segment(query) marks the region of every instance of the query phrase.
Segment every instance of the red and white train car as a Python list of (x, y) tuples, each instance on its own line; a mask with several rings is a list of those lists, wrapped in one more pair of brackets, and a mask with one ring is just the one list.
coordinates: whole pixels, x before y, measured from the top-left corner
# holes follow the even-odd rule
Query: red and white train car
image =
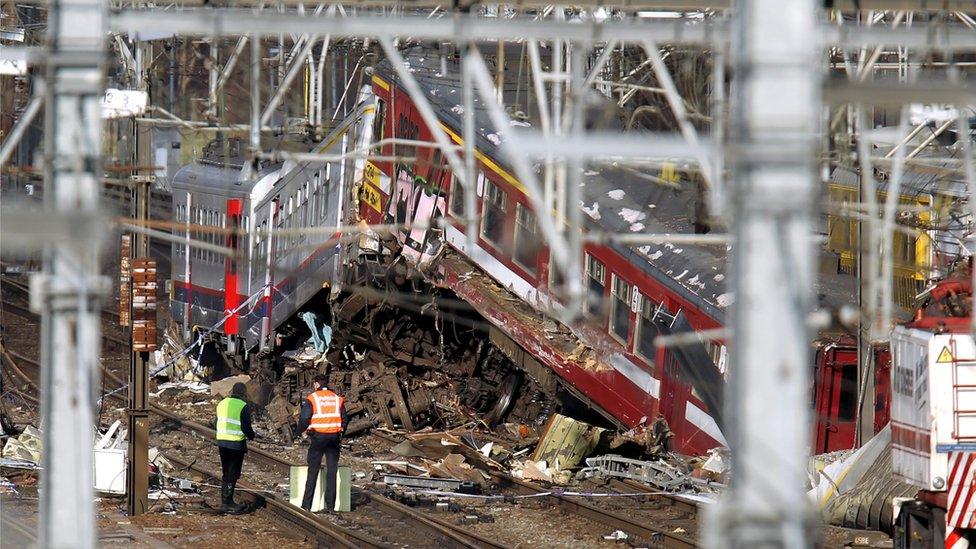
[[(463, 193), (437, 147), (389, 144), (375, 150), (383, 158), (366, 164), (360, 192), (360, 215), (370, 223), (428, 222), (431, 230), (405, 229), (398, 235), (406, 258), (422, 265), (439, 253), (434, 279), (472, 305), (500, 331), (559, 378), (561, 384), (621, 428), (634, 428), (664, 416), (673, 432), (673, 447), (682, 452), (699, 453), (726, 443), (720, 428), (721, 394), (724, 384), (726, 350), (721, 341), (702, 341), (700, 345), (678, 350), (655, 347), (656, 336), (676, 329), (705, 330), (722, 327), (731, 298), (724, 285), (728, 249), (721, 247), (586, 244), (582, 269), (591, 300), (585, 319), (566, 327), (569, 337), (556, 337), (539, 327), (547, 312), (562, 306), (558, 281), (524, 186), (509, 170), (498, 146), (505, 132), (491, 129), (485, 111), (476, 105), (477, 209), (480, 221), (474, 246), (470, 246), (464, 233)], [(614, 233), (690, 233), (696, 231), (696, 197), (693, 185), (656, 185), (648, 181), (671, 177), (670, 183), (683, 183), (673, 170), (650, 174), (623, 166), (586, 166), (582, 192), (587, 231)], [(814, 437), (815, 452), (851, 447), (856, 397), (856, 352), (849, 353), (852, 363), (813, 359), (817, 350), (811, 349), (811, 367), (822, 366), (816, 377), (827, 387), (815, 395), (824, 415), (821, 426), (837, 433), (841, 424), (849, 437)], [(458, 61), (421, 47), (403, 51), (411, 73), (425, 90), (444, 131), (461, 146), (461, 94)], [(377, 101), (372, 140), (394, 137), (412, 141), (435, 141), (388, 60), (377, 65), (372, 80)], [(823, 295), (851, 296), (837, 280), (825, 281)], [(409, 164), (384, 160), (405, 157), (417, 159)], [(490, 277), (490, 284), (472, 277), (472, 271)], [(435, 227), (437, 219), (445, 219), (443, 231)]]

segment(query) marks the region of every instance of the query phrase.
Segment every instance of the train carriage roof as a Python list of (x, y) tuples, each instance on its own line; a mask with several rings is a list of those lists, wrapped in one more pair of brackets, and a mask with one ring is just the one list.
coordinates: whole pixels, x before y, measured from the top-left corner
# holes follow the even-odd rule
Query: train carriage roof
[[(584, 218), (589, 229), (613, 233), (693, 233), (693, 191), (689, 187), (674, 189), (648, 181), (647, 175), (629, 167), (602, 164), (588, 166), (584, 169), (582, 194)], [(615, 250), (671, 290), (683, 296), (716, 320), (721, 321), (727, 301), (725, 279), (726, 247), (660, 245), (636, 246), (611, 244)], [(414, 47), (402, 51), (405, 62), (434, 107), (440, 120), (459, 134), (463, 112), (458, 63), (456, 58), (445, 54), (446, 62), (442, 63), (441, 54), (433, 49)], [(504, 131), (494, 131), (480, 97), (475, 97), (475, 121), (478, 128), (478, 149), (501, 164), (506, 164), (498, 144), (504, 139)], [(518, 87), (514, 68), (505, 85), (506, 104), (512, 104), (517, 95), (525, 102), (527, 91)], [(383, 59), (376, 68), (377, 76), (397, 85), (400, 80), (389, 61)], [(513, 125), (531, 126), (533, 122), (513, 120)], [(447, 75), (441, 72), (447, 66)]]
[(247, 161), (245, 156), (247, 144), (244, 140), (233, 138), (225, 141), (216, 140), (208, 144), (205, 148), (203, 157), (185, 166), (178, 171), (172, 182), (173, 190), (189, 190), (230, 197), (248, 197), (259, 179), (282, 168), (282, 163), (262, 163), (258, 172), (245, 177), (244, 168)]
[[(633, 167), (605, 163), (586, 167), (583, 176), (582, 205), (588, 229), (616, 233), (693, 233), (695, 190), (687, 184), (674, 188), (652, 182), (647, 174)], [(730, 246), (675, 245), (671, 244), (634, 246), (612, 243), (612, 248), (670, 290), (680, 295), (718, 322), (723, 322), (725, 310), (731, 301), (727, 282), (727, 263)], [(426, 93), (440, 120), (460, 135), (463, 110), (458, 58), (447, 51), (415, 46), (401, 51), (409, 70)], [(816, 288), (821, 306), (837, 307), (852, 300), (856, 287), (852, 276), (833, 273), (821, 273)], [(505, 132), (494, 129), (477, 93), (475, 99), (478, 149), (502, 165), (506, 164), (499, 146)], [(531, 101), (525, 84), (518, 86), (518, 63), (507, 63), (504, 91), (505, 105), (522, 104)], [(376, 67), (377, 76), (404, 89), (389, 60), (383, 59)], [(513, 125), (532, 126), (534, 121), (513, 120)], [(518, 52), (513, 52), (512, 59), (518, 59)]]

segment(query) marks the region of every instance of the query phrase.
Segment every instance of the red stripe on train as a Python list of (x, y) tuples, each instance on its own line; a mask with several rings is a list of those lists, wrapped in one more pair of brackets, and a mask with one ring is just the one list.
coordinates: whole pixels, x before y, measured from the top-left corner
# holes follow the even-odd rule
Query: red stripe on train
[[(224, 309), (225, 313), (235, 310), (240, 303), (238, 291), (238, 269), (237, 252), (239, 248), (239, 237), (236, 232), (226, 236), (226, 246), (231, 248), (235, 253), (225, 259)], [(234, 230), (240, 229), (243, 203), (243, 199), (229, 199), (227, 203), (227, 222), (226, 227)], [(237, 335), (239, 330), (239, 313), (235, 312), (226, 320), (223, 328), (226, 335)]]

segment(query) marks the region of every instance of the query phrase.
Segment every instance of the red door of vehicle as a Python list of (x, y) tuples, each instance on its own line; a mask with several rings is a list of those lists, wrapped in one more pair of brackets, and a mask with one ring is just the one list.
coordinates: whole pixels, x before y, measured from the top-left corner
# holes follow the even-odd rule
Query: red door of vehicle
[(855, 442), (857, 393), (857, 355), (855, 349), (828, 345), (818, 353), (817, 370), (815, 381), (815, 441), (813, 451), (817, 454), (852, 448)]

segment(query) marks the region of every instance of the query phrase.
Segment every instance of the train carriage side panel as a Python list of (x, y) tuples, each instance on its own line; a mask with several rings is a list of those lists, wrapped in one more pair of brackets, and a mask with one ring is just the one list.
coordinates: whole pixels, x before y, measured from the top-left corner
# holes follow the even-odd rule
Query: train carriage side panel
[[(270, 304), (262, 298), (249, 316), (246, 333), (249, 346), (259, 343), (262, 323), (269, 305), (271, 309), (271, 329), (275, 329), (294, 315), (319, 291), (335, 282), (338, 272), (339, 228), (344, 222), (344, 195), (355, 166), (352, 158), (328, 163), (286, 162), (274, 184), (261, 186), (261, 197), (254, 196), (254, 215), (256, 231), (286, 230), (290, 233), (272, 237), (262, 236), (256, 243), (256, 257), (250, 287), (252, 293), (259, 291), (266, 285), (269, 261), (272, 268)], [(363, 124), (371, 124), (372, 103), (367, 99), (315, 148), (314, 152), (338, 156), (350, 151)], [(309, 228), (331, 229), (331, 233), (305, 231)]]

